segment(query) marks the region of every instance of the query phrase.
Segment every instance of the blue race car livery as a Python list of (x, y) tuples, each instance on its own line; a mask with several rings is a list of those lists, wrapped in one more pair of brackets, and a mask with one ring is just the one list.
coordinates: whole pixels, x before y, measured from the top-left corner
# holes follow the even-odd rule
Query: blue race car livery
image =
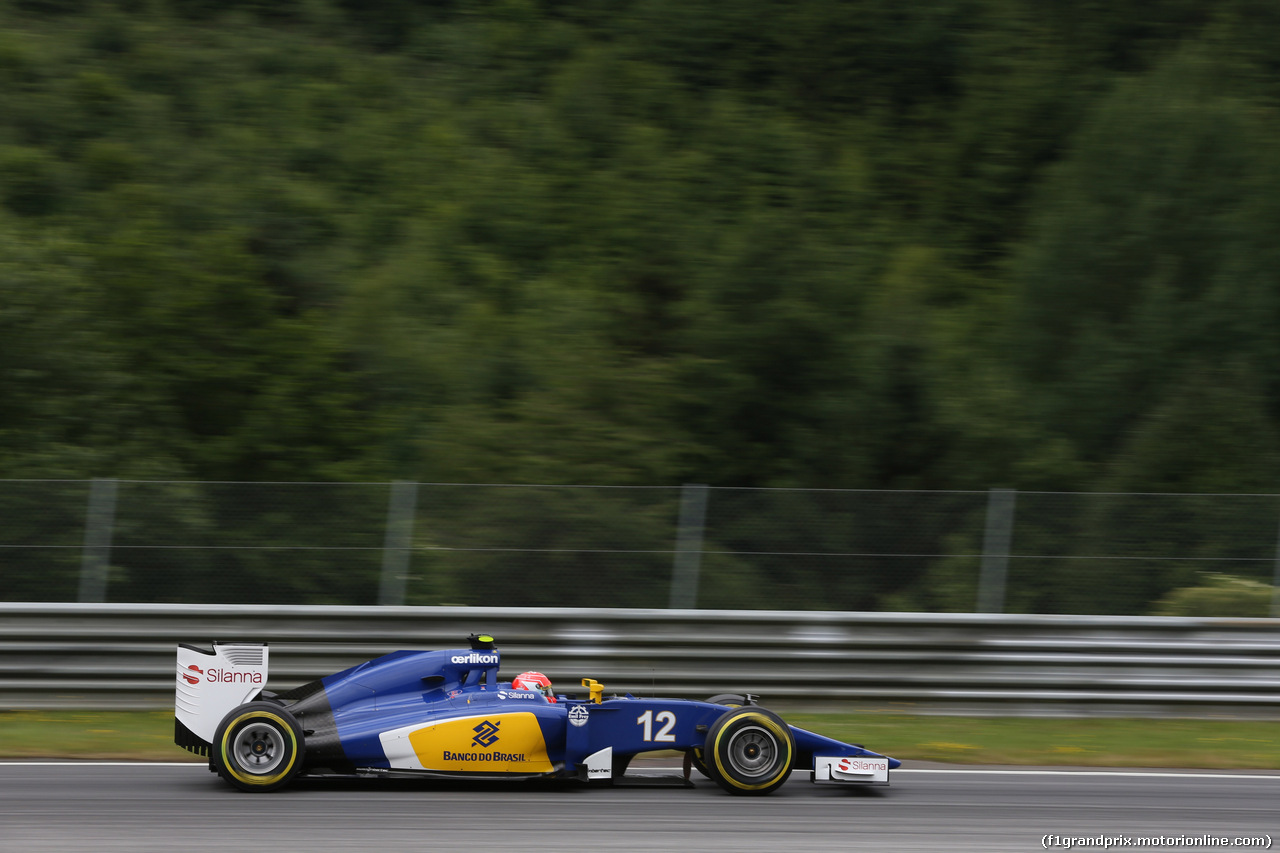
[(209, 768), (240, 790), (262, 792), (280, 789), (299, 775), (430, 776), (477, 779), (574, 778), (592, 782), (622, 778), (635, 755), (662, 750), (684, 752), (684, 781), (694, 768), (732, 794), (764, 795), (783, 785), (795, 767), (812, 772), (813, 782), (858, 785), (885, 784), (898, 760), (787, 725), (779, 716), (753, 703), (755, 697), (724, 694), (705, 701), (604, 695), (600, 683), (584, 677), (587, 698), (546, 693), (523, 674), (511, 682), (499, 681), (501, 655), (490, 636), (473, 635), (469, 648), (439, 651), (397, 651), (280, 694), (266, 691), (268, 648), (265, 644), (214, 644), (212, 650), (179, 645), (175, 710), (175, 743), (209, 759)]

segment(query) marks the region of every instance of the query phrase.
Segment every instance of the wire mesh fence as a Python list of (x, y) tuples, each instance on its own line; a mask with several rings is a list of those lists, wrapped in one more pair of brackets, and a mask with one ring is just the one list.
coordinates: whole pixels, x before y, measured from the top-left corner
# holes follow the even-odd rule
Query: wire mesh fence
[(302, 483), (0, 480), (0, 600), (209, 603), (374, 604), (963, 612), (975, 611), (1141, 615), (1157, 611), (1181, 591), (1232, 581), (1256, 616), (1274, 613), (1280, 495), (1105, 494), (992, 491), (905, 491), (376, 483)]

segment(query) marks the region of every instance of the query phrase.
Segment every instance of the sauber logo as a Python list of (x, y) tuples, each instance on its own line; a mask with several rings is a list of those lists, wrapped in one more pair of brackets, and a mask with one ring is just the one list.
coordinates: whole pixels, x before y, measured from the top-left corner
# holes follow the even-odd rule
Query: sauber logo
[(499, 729), (500, 723), (494, 723), (486, 720), (472, 730), (477, 734), (472, 738), (472, 743), (478, 746), (486, 748), (490, 747), (499, 740)]
[(182, 678), (189, 684), (194, 685), (198, 684), (200, 680), (197, 676), (205, 673), (197, 666), (193, 664), (187, 667), (187, 671), (179, 671)]

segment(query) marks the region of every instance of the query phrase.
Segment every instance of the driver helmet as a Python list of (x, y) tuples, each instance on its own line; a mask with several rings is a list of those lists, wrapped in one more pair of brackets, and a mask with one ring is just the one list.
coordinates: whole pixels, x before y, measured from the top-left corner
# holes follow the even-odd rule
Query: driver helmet
[(549, 678), (542, 673), (534, 671), (527, 671), (515, 677), (512, 683), (513, 689), (536, 690), (542, 693), (552, 704), (557, 701), (552, 689), (552, 684)]

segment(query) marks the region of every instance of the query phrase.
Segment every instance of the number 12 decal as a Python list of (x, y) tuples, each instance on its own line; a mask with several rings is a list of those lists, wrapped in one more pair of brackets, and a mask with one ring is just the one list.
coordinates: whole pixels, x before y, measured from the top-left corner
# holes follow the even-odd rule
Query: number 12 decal
[[(670, 711), (661, 711), (654, 715), (653, 711), (649, 710), (640, 715), (637, 719), (637, 723), (643, 726), (643, 740), (647, 742), (675, 742), (676, 738), (672, 730), (676, 724), (676, 715)], [(655, 722), (661, 727), (655, 735), (652, 730)]]

